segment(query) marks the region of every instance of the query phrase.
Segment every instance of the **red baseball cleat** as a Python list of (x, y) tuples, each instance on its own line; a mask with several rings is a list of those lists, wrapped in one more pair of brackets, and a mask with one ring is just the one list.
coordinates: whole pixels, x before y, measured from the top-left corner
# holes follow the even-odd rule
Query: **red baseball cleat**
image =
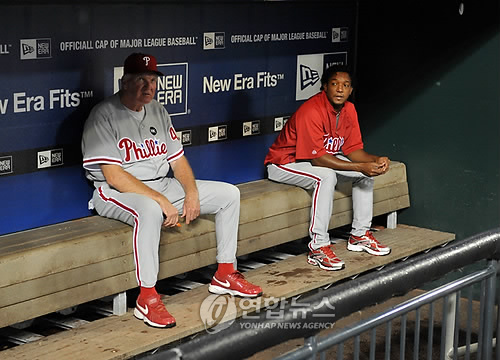
[(308, 255), (307, 262), (312, 265), (317, 265), (322, 269), (330, 271), (335, 270), (341, 270), (345, 265), (343, 261), (339, 258), (336, 255), (332, 250), (331, 245), (327, 245), (315, 250), (310, 251)]
[(351, 251), (356, 251), (358, 252), (365, 251), (373, 255), (388, 255), (392, 250), (388, 247), (379, 243), (377, 239), (373, 235), (371, 231), (366, 231), (365, 235), (359, 236), (350, 235), (347, 246), (347, 249)]
[(211, 283), (209, 287), (209, 292), (220, 295), (227, 294), (244, 297), (256, 297), (262, 295), (262, 288), (258, 286), (254, 285), (247, 281), (241, 273), (237, 271), (233, 272), (233, 273), (225, 275), (220, 275), (217, 271), (213, 277)]
[(174, 327), (176, 323), (175, 319), (166, 309), (158, 294), (147, 297), (141, 297), (141, 295), (137, 298), (136, 305), (134, 312), (134, 316), (139, 319), (144, 321), (147, 324), (154, 327), (163, 328), (167, 328)]

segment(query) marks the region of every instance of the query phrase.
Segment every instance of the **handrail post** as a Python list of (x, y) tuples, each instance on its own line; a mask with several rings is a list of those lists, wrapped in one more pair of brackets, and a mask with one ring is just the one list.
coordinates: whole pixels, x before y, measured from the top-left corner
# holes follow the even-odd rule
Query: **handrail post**
[[(444, 354), (453, 354), (454, 345), (454, 341), (456, 313), (456, 308), (457, 304), (456, 299), (456, 293), (453, 293), (442, 300), (447, 302), (447, 311), (445, 315), (444, 313), (446, 323), (445, 332), (445, 344), (444, 348), (445, 350)], [(448, 355), (448, 358), (452, 358), (452, 355)]]
[[(496, 283), (496, 276), (492, 276), (487, 279), (486, 284), (486, 299), (484, 313), (484, 325), (483, 349), (484, 359), (492, 359), (493, 335), (493, 321), (495, 309)], [(498, 262), (497, 260), (489, 260), (489, 266), (497, 268)]]

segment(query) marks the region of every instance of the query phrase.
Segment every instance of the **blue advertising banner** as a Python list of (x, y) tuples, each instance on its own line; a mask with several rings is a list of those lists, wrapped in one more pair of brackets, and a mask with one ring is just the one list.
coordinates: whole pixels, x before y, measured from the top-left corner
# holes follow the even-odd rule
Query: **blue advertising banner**
[(304, 100), (319, 91), (323, 68), (335, 63), (353, 63), (355, 56), (355, 5), (347, 3), (317, 2), (242, 2), (163, 3), (138, 5), (117, 4), (1, 6), (0, 17), (5, 29), (0, 39), (0, 195), (5, 202), (0, 211), (0, 235), (90, 215), (87, 204), (93, 190), (84, 177), (80, 147), (82, 128), (91, 108), (102, 99), (118, 91), (125, 58), (133, 52), (151, 53), (157, 58), (159, 69), (164, 75), (159, 77), (156, 97), (169, 111), (197, 178), (220, 180), (237, 183), (266, 177), (263, 162), (268, 148), (287, 119)]

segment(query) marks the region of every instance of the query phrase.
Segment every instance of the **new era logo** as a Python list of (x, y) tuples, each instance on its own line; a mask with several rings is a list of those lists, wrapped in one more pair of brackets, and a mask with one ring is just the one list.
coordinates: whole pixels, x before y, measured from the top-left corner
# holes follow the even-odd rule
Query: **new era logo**
[(36, 53), (35, 52), (35, 47), (32, 46), (26, 43), (22, 43), (21, 46), (21, 56), (27, 57), (28, 55)]
[(332, 29), (332, 42), (339, 42), (340, 40), (340, 36), (338, 31), (336, 30), (338, 29)]
[(341, 42), (346, 41), (348, 41), (348, 28), (341, 28), (340, 36), (340, 40)]
[(208, 141), (210, 142), (219, 140), (218, 139), (218, 128), (216, 127), (210, 127), (208, 130)]
[(54, 166), (62, 165), (63, 163), (63, 150), (61, 149), (57, 149), (59, 150), (52, 150), (51, 153), (51, 165)]
[(243, 136), (246, 136), (251, 135), (252, 126), (251, 122), (246, 122), (244, 123), (243, 124)]
[(181, 143), (184, 146), (193, 144), (192, 143), (192, 139), (191, 130), (183, 130), (177, 132), (177, 137), (180, 139)]
[(283, 127), (286, 123), (289, 118), (289, 116), (285, 116), (287, 117), (278, 117), (274, 119), (274, 131), (281, 131)]
[(53, 149), (55, 150), (50, 150), (38, 152), (37, 155), (37, 165), (38, 169), (51, 167), (63, 165), (63, 149)]
[(208, 141), (210, 142), (223, 140), (227, 139), (227, 125), (218, 125), (220, 126), (216, 126), (210, 127), (208, 129)]
[(218, 138), (219, 140), (228, 138), (227, 137), (227, 126), (225, 125), (223, 125), (218, 127)]
[(50, 162), (50, 157), (43, 154), (39, 154), (38, 156), (39, 164), (39, 168), (43, 167), (50, 166), (49, 160)]
[(259, 134), (260, 132), (260, 120), (256, 120), (254, 121), (244, 122), (243, 125), (243, 136), (247, 136)]
[(46, 59), (51, 58), (51, 38), (46, 38), (42, 39), (20, 39), (20, 60), (41, 59)]
[(254, 120), (256, 121), (252, 121), (252, 135), (259, 134), (260, 132), (260, 120)]
[(9, 174), (13, 172), (12, 160), (12, 156), (3, 156), (5, 157), (0, 157), (0, 175), (2, 175)]
[(218, 49), (224, 49), (225, 47), (225, 33), (223, 32), (207, 32), (209, 33), (204, 33), (203, 40), (203, 49), (205, 50)]
[(303, 90), (307, 87), (312, 86), (318, 82), (320, 77), (318, 71), (315, 70), (305, 65), (300, 64), (300, 84), (301, 90)]
[(343, 42), (348, 41), (348, 28), (346, 27), (342, 27), (344, 28), (332, 28), (332, 42)]

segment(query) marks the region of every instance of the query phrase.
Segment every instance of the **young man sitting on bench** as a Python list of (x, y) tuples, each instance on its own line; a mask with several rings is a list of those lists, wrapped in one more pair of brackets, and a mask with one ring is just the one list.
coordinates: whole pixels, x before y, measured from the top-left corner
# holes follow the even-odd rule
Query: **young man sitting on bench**
[(310, 237), (308, 263), (326, 270), (341, 270), (344, 266), (344, 262), (336, 256), (331, 247), (328, 231), (328, 227), (332, 212), (334, 192), (337, 182), (348, 181), (352, 183), (353, 219), (351, 232), (346, 249), (353, 251), (365, 251), (374, 255), (388, 255), (391, 249), (379, 243), (370, 231), (373, 212), (373, 177), (388, 172), (390, 159), (370, 154), (364, 151), (357, 115), (354, 104), (347, 101), (353, 90), (352, 75), (346, 67), (332, 66), (324, 71), (321, 80), (321, 91), (303, 103), (287, 122), (271, 147), (265, 159), (269, 179), (277, 182), (299, 186), (305, 189), (313, 189), (309, 231)]

